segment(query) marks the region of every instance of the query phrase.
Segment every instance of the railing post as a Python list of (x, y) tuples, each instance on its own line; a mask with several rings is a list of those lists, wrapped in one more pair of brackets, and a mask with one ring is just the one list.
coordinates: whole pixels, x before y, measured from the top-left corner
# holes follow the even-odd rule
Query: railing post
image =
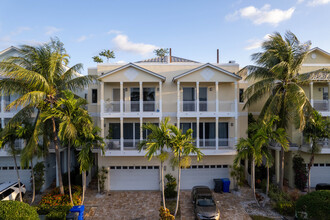
[(177, 85), (177, 113), (179, 116), (180, 108), (180, 83), (178, 80)]
[(215, 88), (216, 86), (215, 90), (216, 94), (216, 114), (218, 114), (219, 110), (219, 94), (218, 89), (219, 91), (218, 82), (217, 80), (215, 83)]
[(139, 107), (140, 115), (141, 115), (143, 111), (143, 85), (142, 83), (144, 82), (140, 81), (139, 84), (139, 105), (140, 109)]
[(196, 120), (196, 133), (197, 139), (196, 137), (197, 143), (196, 145), (198, 149), (200, 146), (200, 140), (199, 135), (200, 131), (199, 124), (199, 117), (197, 117)]
[(330, 111), (330, 82), (328, 82), (328, 106), (326, 107), (328, 107), (327, 111)]
[(124, 130), (123, 125), (124, 127), (123, 118), (122, 116), (120, 119), (120, 148), (122, 152), (124, 149), (124, 137), (123, 132)]
[(123, 114), (123, 103), (124, 105), (123, 98), (123, 82), (120, 82), (120, 113)]
[(219, 132), (219, 119), (216, 115), (216, 124), (215, 128), (216, 128), (215, 134), (216, 140), (216, 150), (218, 150), (219, 144), (219, 136), (218, 138), (219, 134), (218, 136)]
[(238, 84), (236, 80), (235, 85), (235, 136), (234, 147), (237, 143), (238, 129), (238, 96), (237, 98), (238, 94)]
[(200, 105), (199, 107), (199, 82), (196, 82), (196, 106), (197, 104), (196, 108), (196, 112), (200, 113), (199, 112), (200, 110), (199, 109)]
[(162, 81), (160, 81), (159, 84), (159, 111), (162, 116)]
[(100, 82), (100, 99), (101, 109), (100, 114), (101, 112), (101, 117), (103, 117), (104, 111), (104, 82)]
[(310, 102), (312, 107), (314, 107), (313, 94), (313, 82), (310, 82)]

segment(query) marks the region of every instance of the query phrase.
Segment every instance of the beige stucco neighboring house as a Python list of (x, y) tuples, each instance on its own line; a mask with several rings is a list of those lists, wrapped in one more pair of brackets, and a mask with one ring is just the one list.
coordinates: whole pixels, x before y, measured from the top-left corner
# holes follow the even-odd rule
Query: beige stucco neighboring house
[[(175, 124), (185, 131), (191, 127), (194, 131), (193, 136), (196, 140), (196, 145), (204, 154), (202, 161), (197, 162), (196, 157), (192, 156), (191, 167), (182, 170), (181, 189), (190, 189), (196, 185), (207, 185), (213, 188), (213, 179), (222, 178), (230, 178), (230, 168), (236, 153), (235, 145), (238, 139), (246, 136), (247, 122), (247, 111), (241, 111), (244, 103), (240, 96), (248, 84), (243, 81), (241, 77), (236, 74), (239, 70), (239, 65), (234, 62), (220, 64), (202, 63), (174, 56), (167, 56), (163, 58), (155, 58), (128, 64), (99, 64), (95, 67), (87, 69), (90, 75), (98, 74), (100, 82), (90, 86), (88, 92), (89, 111), (93, 117), (95, 123), (102, 128), (101, 134), (105, 139), (106, 145), (105, 154), (98, 152), (97, 165), (109, 169), (105, 186), (106, 190), (160, 190), (160, 162), (154, 157), (150, 162), (144, 157), (145, 153), (137, 151), (137, 144), (148, 136), (148, 131), (143, 131), (141, 125), (145, 123), (153, 123), (158, 124), (166, 117), (170, 117), (170, 123)], [(177, 169), (171, 167), (170, 162), (165, 163), (165, 174), (170, 173), (177, 177)]]

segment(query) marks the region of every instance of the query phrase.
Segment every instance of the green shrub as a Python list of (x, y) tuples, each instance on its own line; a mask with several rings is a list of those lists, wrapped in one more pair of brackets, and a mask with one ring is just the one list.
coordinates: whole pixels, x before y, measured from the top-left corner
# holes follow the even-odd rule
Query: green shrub
[(170, 174), (166, 174), (168, 175), (165, 175), (166, 180), (166, 184), (164, 192), (165, 196), (165, 198), (175, 198), (177, 196), (177, 192), (175, 190), (177, 186), (176, 180), (177, 179)]
[(328, 190), (323, 190), (319, 191), (315, 191), (306, 195), (302, 196), (297, 200), (296, 205), (296, 210), (298, 215), (298, 219), (304, 219), (303, 217), (303, 213), (307, 213), (308, 219), (329, 220), (330, 218), (330, 191)]
[(162, 206), (159, 210), (159, 215), (161, 220), (174, 220), (175, 218), (172, 214), (171, 216), (169, 209), (166, 208), (165, 211), (163, 207)]
[(52, 211), (50, 212), (46, 215), (46, 219), (49, 220), (66, 220), (66, 216), (68, 212), (60, 212), (56, 211)]
[(283, 215), (292, 216), (293, 216), (295, 211), (294, 202), (290, 201), (278, 201), (277, 203), (276, 201), (275, 210), (279, 213)]
[(25, 219), (32, 220), (39, 220), (39, 217), (37, 212), (35, 208), (31, 206), (26, 203), (15, 201), (0, 201), (0, 219), (3, 220)]
[(307, 173), (306, 166), (304, 160), (301, 156), (297, 154), (293, 158), (293, 167), (295, 174), (294, 179), (295, 177), (295, 186), (302, 191), (305, 189), (307, 182)]
[[(36, 193), (38, 193), (40, 192), (43, 185), (45, 181), (44, 175), (45, 173), (45, 167), (43, 162), (38, 162), (33, 168), (34, 173), (35, 185), (35, 189)], [(32, 176), (31, 178), (31, 184), (32, 182)]]

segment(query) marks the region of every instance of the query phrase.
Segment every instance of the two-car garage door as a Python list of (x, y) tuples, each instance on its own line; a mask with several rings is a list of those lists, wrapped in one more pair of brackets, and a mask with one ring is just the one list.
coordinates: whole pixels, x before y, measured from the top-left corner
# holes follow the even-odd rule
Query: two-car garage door
[(329, 183), (330, 185), (330, 163), (325, 163), (327, 164), (321, 163), (314, 163), (312, 167), (311, 168), (311, 187), (315, 187), (317, 183)]
[(159, 166), (110, 166), (110, 190), (160, 190), (159, 177)]
[(201, 185), (207, 186), (211, 188), (209, 189), (214, 189), (214, 183), (213, 179), (225, 178), (229, 178), (229, 170), (228, 165), (193, 165), (186, 169), (182, 169), (181, 180), (181, 189), (187, 190), (191, 190), (194, 186)]

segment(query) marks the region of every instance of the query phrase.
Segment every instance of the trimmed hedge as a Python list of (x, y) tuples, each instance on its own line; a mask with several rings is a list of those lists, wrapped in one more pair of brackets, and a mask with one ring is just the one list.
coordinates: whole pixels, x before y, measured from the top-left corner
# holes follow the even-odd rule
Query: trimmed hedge
[(323, 190), (319, 191), (315, 191), (303, 196), (302, 196), (297, 200), (296, 205), (296, 210), (298, 219), (304, 219), (304, 213), (306, 213), (308, 218), (308, 219), (329, 220), (330, 220), (330, 190)]
[(26, 203), (17, 201), (0, 201), (0, 220), (14, 220), (20, 219), (35, 220), (39, 220), (39, 216), (35, 208), (31, 206)]

